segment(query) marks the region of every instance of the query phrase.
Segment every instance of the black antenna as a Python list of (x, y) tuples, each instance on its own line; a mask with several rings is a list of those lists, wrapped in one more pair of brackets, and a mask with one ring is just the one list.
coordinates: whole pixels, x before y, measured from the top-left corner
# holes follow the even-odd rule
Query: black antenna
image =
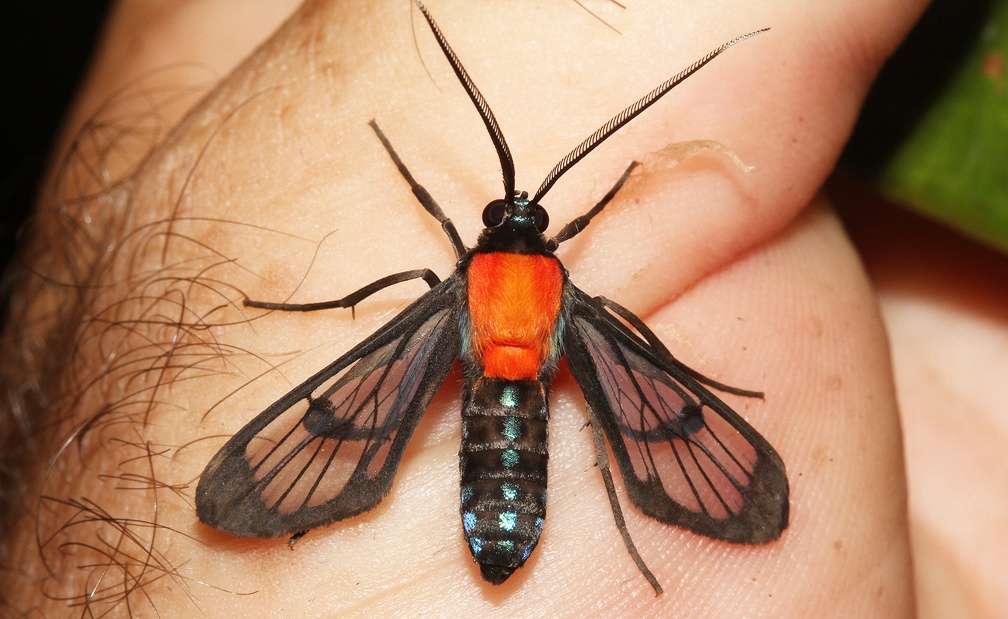
[(770, 29), (764, 28), (735, 38), (723, 44), (662, 84), (612, 118), (564, 157), (546, 177), (532, 199), (531, 203), (538, 203), (562, 175), (608, 137), (625, 125), (688, 77), (733, 45)]
[(489, 133), (499, 158), (502, 170), (505, 193), (504, 200), (511, 200), (515, 194), (515, 171), (512, 157), (500, 128), (488, 104), (463, 67), (461, 63), (430, 14), (420, 0), (413, 0), (427, 21), (436, 39), (459, 80), (477, 109)]

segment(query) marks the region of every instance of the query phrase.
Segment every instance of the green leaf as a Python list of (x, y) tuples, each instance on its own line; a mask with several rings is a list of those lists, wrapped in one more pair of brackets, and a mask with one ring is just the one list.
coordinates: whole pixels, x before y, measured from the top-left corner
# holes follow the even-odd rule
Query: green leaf
[(887, 195), (1002, 249), (1008, 251), (1008, 78), (1008, 1), (1001, 0), (994, 6), (974, 48), (946, 89), (899, 148), (882, 173), (879, 185)]

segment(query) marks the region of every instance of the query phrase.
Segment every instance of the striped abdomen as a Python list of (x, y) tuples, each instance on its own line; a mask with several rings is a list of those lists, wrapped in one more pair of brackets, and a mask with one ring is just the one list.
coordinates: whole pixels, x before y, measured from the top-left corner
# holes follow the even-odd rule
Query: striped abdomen
[(468, 315), (464, 318), (462, 355), (468, 380), (462, 415), (463, 436), (460, 456), (461, 478), (461, 510), (465, 537), (485, 579), (499, 585), (524, 563), (540, 538), (546, 506), (547, 444), (547, 384), (558, 356), (561, 295), (565, 276), (558, 261), (551, 256), (498, 252), (474, 254), (468, 266)]
[(476, 380), (463, 407), (462, 416), (463, 439), (460, 455), (461, 479), (461, 509), (465, 537), (485, 579), (496, 584), (501, 583), (525, 562), (540, 537), (546, 508), (547, 432), (548, 415), (544, 384), (533, 380), (512, 381), (496, 378), (481, 378)]

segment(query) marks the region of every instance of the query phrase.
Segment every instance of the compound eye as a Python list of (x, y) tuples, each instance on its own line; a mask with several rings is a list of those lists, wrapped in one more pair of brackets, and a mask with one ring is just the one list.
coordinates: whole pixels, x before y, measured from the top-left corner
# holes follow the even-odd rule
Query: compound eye
[(542, 207), (538, 205), (535, 205), (533, 216), (533, 225), (539, 233), (544, 233), (549, 225), (549, 217), (547, 211)]
[(485, 207), (482, 214), (482, 220), (485, 227), (490, 228), (497, 227), (503, 222), (506, 208), (506, 202), (502, 200), (494, 200)]

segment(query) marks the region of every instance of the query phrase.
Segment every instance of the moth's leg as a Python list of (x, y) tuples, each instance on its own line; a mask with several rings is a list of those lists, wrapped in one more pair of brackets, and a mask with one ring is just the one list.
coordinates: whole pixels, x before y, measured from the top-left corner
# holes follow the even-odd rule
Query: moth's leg
[(400, 173), (410, 186), (412, 191), (424, 209), (438, 221), (451, 242), (457, 258), (461, 258), (466, 253), (467, 249), (461, 239), (453, 223), (445, 214), (441, 208), (426, 189), (416, 181), (396, 152), (387, 138), (378, 126), (373, 118), (369, 124), (381, 142)]
[(690, 376), (701, 383), (723, 392), (745, 397), (764, 398), (764, 392), (746, 390), (730, 386), (713, 380), (690, 368), (675, 358), (657, 336), (648, 328), (644, 322), (629, 310), (615, 302), (603, 296), (593, 298), (631, 325), (659, 354), (668, 358)]
[(621, 535), (628, 552), (640, 571), (655, 591), (656, 597), (664, 591), (661, 586), (640, 555), (627, 528), (621, 507), (616, 493), (610, 468), (605, 440), (601, 426), (595, 418), (594, 413), (589, 406), (589, 425), (591, 426), (598, 467), (601, 472), (617, 528)]
[(243, 304), (247, 307), (274, 310), (303, 312), (339, 308), (349, 308), (353, 311), (356, 304), (379, 291), (395, 284), (421, 278), (432, 288), (438, 285), (440, 281), (436, 274), (430, 269), (417, 269), (409, 271), (392, 274), (375, 281), (340, 299), (322, 302), (299, 304), (279, 302), (268, 302), (245, 299)]
[(605, 207), (615, 196), (627, 180), (634, 169), (639, 166), (639, 162), (634, 161), (627, 168), (611, 189), (607, 192), (595, 206), (583, 215), (576, 218), (564, 226), (556, 236), (549, 240), (547, 247), (552, 251), (556, 249), (559, 244), (573, 237), (584, 229), (596, 215), (602, 211)]

